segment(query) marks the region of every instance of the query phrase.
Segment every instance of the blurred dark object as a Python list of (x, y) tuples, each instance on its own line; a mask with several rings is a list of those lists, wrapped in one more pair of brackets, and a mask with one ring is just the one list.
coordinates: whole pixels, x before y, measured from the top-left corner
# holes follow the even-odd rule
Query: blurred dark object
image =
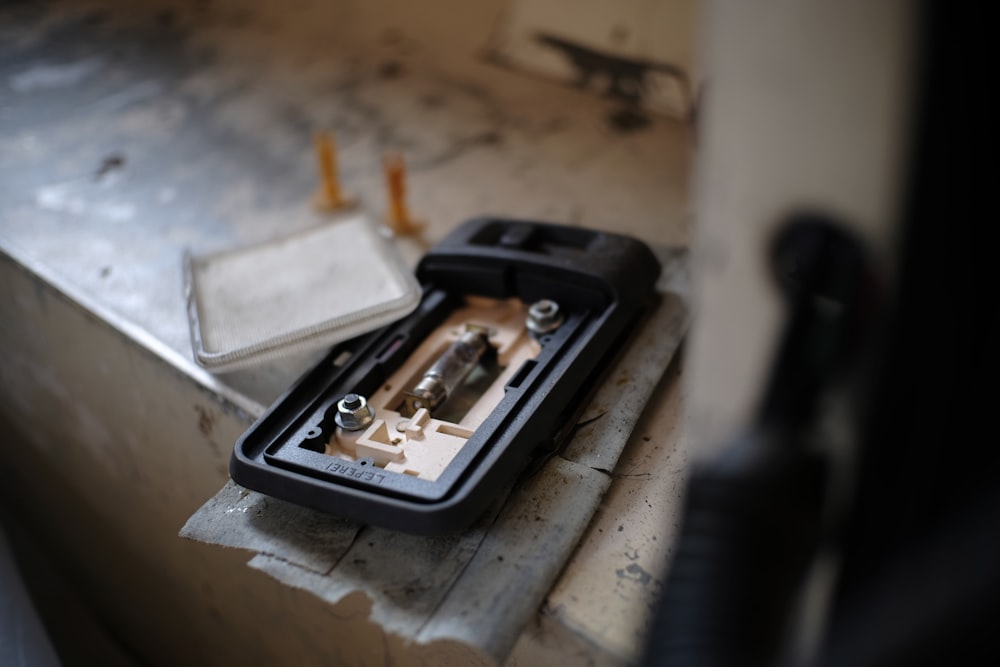
[(825, 448), (816, 446), (815, 420), (825, 396), (836, 386), (855, 355), (867, 315), (873, 280), (861, 244), (834, 220), (812, 212), (794, 215), (774, 243), (771, 261), (789, 309), (788, 322), (755, 425), (728, 445), (719, 458), (694, 467), (686, 500), (685, 521), (666, 584), (659, 618), (651, 636), (649, 663), (667, 665), (767, 665), (784, 652), (786, 628), (811, 564), (821, 544), (830, 467)]
[(61, 664), (37, 613), (8, 544), (4, 529), (0, 525), (0, 664), (11, 667), (54, 667)]
[[(840, 253), (812, 252), (817, 223), (794, 222), (780, 238), (773, 260), (781, 275), (800, 277), (782, 284), (789, 300), (788, 322), (757, 422), (727, 448), (723, 458), (692, 470), (681, 534), (646, 651), (648, 665), (819, 665), (823, 667), (964, 664), (1000, 664), (1000, 644), (993, 635), (1000, 617), (1000, 451), (992, 417), (997, 366), (996, 296), (987, 292), (991, 265), (983, 226), (990, 189), (987, 172), (995, 131), (986, 100), (993, 97), (985, 54), (987, 17), (940, 1), (922, 4), (920, 54), (907, 187), (903, 201), (899, 263), (891, 299), (878, 322), (867, 317), (871, 310), (847, 284), (862, 279), (864, 271), (851, 274)], [(833, 503), (834, 461), (816, 441), (826, 394), (839, 394), (854, 420), (850, 447), (857, 456), (849, 471), (847, 503)], [(828, 613), (810, 653), (796, 653), (805, 584), (820, 551), (837, 554), (837, 580), (825, 603)], [(807, 294), (830, 307), (810, 310)], [(841, 291), (828, 292), (839, 276), (846, 281)], [(825, 234), (837, 236), (833, 222)]]
[(901, 261), (893, 311), (874, 371), (869, 404), (863, 419), (853, 505), (842, 540), (841, 569), (827, 632), (817, 663), (826, 666), (1000, 664), (1000, 644), (995, 636), (1000, 614), (1000, 455), (993, 410), (997, 395), (997, 299), (992, 290), (990, 248), (982, 222), (996, 204), (990, 200), (995, 122), (987, 101), (995, 96), (983, 82), (992, 78), (993, 60), (985, 55), (988, 22), (984, 13), (939, 1), (924, 3), (911, 171), (903, 209)]

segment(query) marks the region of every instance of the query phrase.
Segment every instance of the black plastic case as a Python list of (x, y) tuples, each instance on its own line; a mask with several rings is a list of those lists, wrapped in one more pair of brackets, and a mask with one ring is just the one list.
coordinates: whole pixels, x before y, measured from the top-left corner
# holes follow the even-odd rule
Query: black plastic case
[[(654, 298), (660, 265), (643, 243), (620, 235), (542, 223), (483, 218), (466, 222), (423, 257), (416, 272), (424, 293), (416, 311), (394, 324), (339, 345), (271, 407), (236, 444), (230, 466), (232, 479), (245, 487), (300, 504), (367, 523), (418, 534), (438, 534), (461, 529), (476, 519), (540, 448), (551, 452), (570, 431), (586, 398)], [(321, 453), (335, 426), (336, 402), (349, 392), (370, 396), (405, 361), (426, 335), (469, 295), (497, 298), (515, 297), (528, 304), (545, 298), (559, 302), (566, 321), (552, 333), (540, 336), (541, 352), (521, 366), (504, 387), (503, 397), (435, 481), (383, 470), (368, 460), (351, 461)]]

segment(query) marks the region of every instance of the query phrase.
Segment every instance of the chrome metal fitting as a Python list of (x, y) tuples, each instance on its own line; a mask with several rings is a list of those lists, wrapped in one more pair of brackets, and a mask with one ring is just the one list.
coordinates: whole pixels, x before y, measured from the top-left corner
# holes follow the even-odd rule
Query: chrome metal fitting
[(354, 393), (348, 393), (337, 404), (337, 412), (335, 416), (335, 422), (341, 428), (347, 431), (356, 431), (367, 427), (374, 420), (375, 410), (368, 405), (365, 397)]
[(536, 334), (544, 334), (553, 331), (563, 324), (564, 318), (557, 303), (548, 299), (543, 299), (533, 303), (529, 309), (526, 325), (529, 330)]

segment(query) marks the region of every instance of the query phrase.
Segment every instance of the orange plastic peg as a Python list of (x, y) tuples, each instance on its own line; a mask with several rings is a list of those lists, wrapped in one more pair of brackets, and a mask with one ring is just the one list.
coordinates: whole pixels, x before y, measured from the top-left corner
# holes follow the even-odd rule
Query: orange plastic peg
[(320, 174), (320, 183), (319, 188), (314, 199), (316, 207), (323, 211), (331, 211), (351, 205), (353, 202), (344, 196), (340, 187), (336, 156), (336, 150), (334, 140), (330, 132), (319, 132), (315, 138), (315, 146)]
[(389, 209), (387, 213), (387, 220), (390, 226), (397, 234), (404, 235), (414, 234), (423, 229), (424, 225), (411, 217), (406, 204), (406, 172), (405, 163), (402, 155), (398, 153), (391, 153), (384, 156), (383, 161), (389, 200)]

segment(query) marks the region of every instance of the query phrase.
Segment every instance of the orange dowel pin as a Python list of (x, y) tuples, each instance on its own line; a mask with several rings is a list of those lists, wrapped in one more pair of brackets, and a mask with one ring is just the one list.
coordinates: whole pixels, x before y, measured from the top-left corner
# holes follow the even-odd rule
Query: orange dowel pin
[(335, 143), (330, 132), (321, 132), (315, 136), (315, 146), (320, 174), (320, 185), (315, 197), (315, 204), (320, 210), (330, 211), (349, 206), (352, 202), (343, 195), (340, 187), (336, 156)]
[(387, 215), (387, 220), (390, 226), (397, 234), (404, 235), (417, 233), (423, 228), (423, 224), (415, 220), (410, 215), (406, 203), (405, 163), (401, 154), (397, 153), (392, 153), (384, 156), (383, 162), (389, 199), (389, 209)]

